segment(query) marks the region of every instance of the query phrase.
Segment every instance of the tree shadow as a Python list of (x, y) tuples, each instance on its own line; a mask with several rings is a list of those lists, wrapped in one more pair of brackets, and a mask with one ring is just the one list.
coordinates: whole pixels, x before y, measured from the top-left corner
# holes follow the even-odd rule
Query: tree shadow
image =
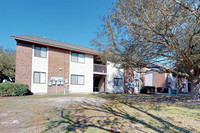
[[(50, 122), (50, 126), (48, 127), (46, 131), (57, 128), (62, 125), (65, 124), (62, 128), (63, 131), (67, 132), (72, 131), (76, 132), (77, 130), (82, 132), (86, 132), (87, 129), (91, 127), (107, 132), (112, 132), (116, 133), (121, 132), (125, 132), (124, 127), (128, 126), (121, 121), (128, 121), (128, 123), (135, 124), (139, 124), (146, 128), (148, 128), (156, 132), (162, 133), (166, 131), (169, 132), (184, 132), (189, 133), (191, 132), (187, 129), (183, 128), (173, 124), (138, 107), (134, 105), (134, 103), (129, 100), (113, 96), (112, 98), (113, 98), (111, 102), (104, 103), (100, 105), (95, 103), (96, 102), (91, 102), (85, 101), (78, 105), (78, 110), (77, 108), (77, 104), (76, 107), (71, 107), (75, 109), (73, 114), (72, 115), (70, 111), (64, 110), (64, 109), (60, 111), (60, 119), (53, 121)], [(155, 121), (162, 125), (162, 128), (159, 127), (151, 124), (145, 120), (136, 118), (133, 114), (126, 110), (126, 109), (118, 107), (118, 104), (121, 104), (130, 108), (132, 113), (133, 112), (138, 112), (148, 116), (149, 117)], [(83, 114), (84, 111), (94, 112), (98, 112), (100, 114), (95, 114), (92, 116)], [(146, 132), (141, 128), (135, 127), (131, 129), (133, 130), (137, 130), (141, 132)], [(158, 108), (159, 110), (159, 104), (158, 106), (157, 104), (156, 109)], [(105, 115), (101, 115), (102, 112)], [(76, 114), (81, 114), (79, 115), (74, 115)]]
[(138, 111), (147, 115), (161, 123), (166, 127), (164, 128), (170, 129), (168, 128), (172, 127), (177, 130), (177, 131), (186, 133), (190, 133), (190, 131), (181, 127), (175, 125), (159, 117), (147, 112), (148, 111), (145, 111), (139, 108), (134, 106), (133, 103), (126, 100), (125, 99), (122, 103), (130, 107), (131, 108), (132, 108)]
[[(94, 116), (88, 117), (84, 115), (76, 115), (78, 116), (73, 115), (72, 117), (71, 112), (72, 111), (68, 111), (63, 109), (60, 113), (61, 113), (60, 118), (57, 120), (51, 121), (49, 124), (47, 129), (42, 132), (46, 132), (52, 130), (50, 129), (55, 129), (59, 127), (61, 124), (65, 124), (63, 125), (61, 130), (65, 132), (76, 132), (78, 130), (82, 132), (84, 132), (90, 127), (91, 127), (105, 131), (115, 133), (119, 133), (121, 132), (116, 130), (118, 129), (114, 128), (110, 128), (112, 129), (106, 128), (107, 126), (118, 125), (117, 119), (113, 119), (112, 121), (111, 117), (107, 116)], [(98, 118), (97, 123), (95, 123), (90, 119), (96, 118), (94, 117)], [(104, 120), (99, 120), (102, 118), (107, 118)], [(120, 130), (120, 127), (118, 127), (119, 129), (117, 130)]]

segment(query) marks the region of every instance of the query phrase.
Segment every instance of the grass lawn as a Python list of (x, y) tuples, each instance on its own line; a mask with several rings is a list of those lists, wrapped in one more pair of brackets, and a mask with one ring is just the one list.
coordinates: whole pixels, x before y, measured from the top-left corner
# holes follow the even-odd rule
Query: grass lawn
[(166, 96), (156, 95), (144, 95), (140, 94), (136, 95), (114, 94), (86, 94), (88, 95), (80, 94), (73, 94), (65, 96), (63, 95), (51, 95), (37, 96), (15, 97), (5, 98), (0, 97), (0, 131), (3, 132), (89, 132), (93, 133), (100, 132), (98, 133), (109, 132), (200, 132), (200, 104), (192, 105), (187, 101), (187, 97)]

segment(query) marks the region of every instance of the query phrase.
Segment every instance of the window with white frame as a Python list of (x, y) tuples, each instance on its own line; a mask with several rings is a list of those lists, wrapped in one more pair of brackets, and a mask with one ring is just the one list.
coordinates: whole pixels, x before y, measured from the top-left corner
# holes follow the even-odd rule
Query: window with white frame
[(71, 84), (74, 85), (84, 85), (84, 75), (71, 75)]
[(84, 54), (76, 53), (72, 52), (71, 55), (71, 61), (74, 62), (84, 63), (85, 61), (85, 55)]
[(135, 79), (135, 87), (138, 87), (139, 89), (139, 79)]
[(34, 72), (34, 77), (32, 78), (34, 78), (33, 82), (36, 83), (41, 84), (45, 84), (46, 82), (46, 73), (44, 72)]
[(41, 57), (46, 58), (47, 56), (47, 48), (45, 47), (37, 46), (37, 44), (34, 48), (34, 56), (39, 57)]
[(123, 86), (123, 78), (114, 78), (114, 86)]

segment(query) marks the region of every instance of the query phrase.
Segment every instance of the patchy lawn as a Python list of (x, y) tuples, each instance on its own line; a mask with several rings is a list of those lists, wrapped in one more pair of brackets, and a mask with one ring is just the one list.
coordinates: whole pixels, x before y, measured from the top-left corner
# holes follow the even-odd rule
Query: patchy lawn
[(15, 97), (5, 98), (0, 97), (0, 131), (3, 132), (50, 132), (101, 132), (165, 132), (200, 132), (200, 107), (199, 103), (190, 103), (187, 97), (166, 96), (156, 95), (144, 95), (140, 94), (136, 95), (112, 94), (106, 94), (86, 95), (80, 94), (82, 95), (69, 95), (65, 96), (61, 95), (51, 95), (37, 96)]

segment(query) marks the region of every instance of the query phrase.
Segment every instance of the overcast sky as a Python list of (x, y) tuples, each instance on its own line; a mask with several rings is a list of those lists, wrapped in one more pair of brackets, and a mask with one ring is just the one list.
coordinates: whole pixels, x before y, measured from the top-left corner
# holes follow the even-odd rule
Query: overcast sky
[(109, 12), (109, 8), (111, 8), (113, 0), (0, 0), (0, 46), (7, 48), (16, 49), (16, 41), (10, 38), (11, 35), (20, 35), (27, 34), (34, 35), (60, 41), (68, 42), (69, 43), (83, 46), (90, 47), (90, 40), (95, 37), (94, 31), (95, 33), (102, 22), (100, 19), (100, 16), (104, 16)]

